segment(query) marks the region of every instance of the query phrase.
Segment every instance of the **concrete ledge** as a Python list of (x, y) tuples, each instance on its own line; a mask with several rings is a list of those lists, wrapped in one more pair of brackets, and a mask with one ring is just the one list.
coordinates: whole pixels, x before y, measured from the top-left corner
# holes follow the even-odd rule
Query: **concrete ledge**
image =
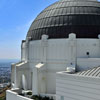
[(19, 94), (15, 92), (10, 90), (7, 90), (6, 93), (6, 100), (34, 100), (29, 98), (23, 96), (17, 95)]

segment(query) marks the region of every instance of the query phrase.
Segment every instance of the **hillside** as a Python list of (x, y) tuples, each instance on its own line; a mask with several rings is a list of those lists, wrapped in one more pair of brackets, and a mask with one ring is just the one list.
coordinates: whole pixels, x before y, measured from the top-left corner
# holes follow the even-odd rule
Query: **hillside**
[(6, 100), (6, 90), (10, 89), (10, 86), (6, 86), (8, 87), (2, 89), (1, 91), (0, 89), (0, 100)]

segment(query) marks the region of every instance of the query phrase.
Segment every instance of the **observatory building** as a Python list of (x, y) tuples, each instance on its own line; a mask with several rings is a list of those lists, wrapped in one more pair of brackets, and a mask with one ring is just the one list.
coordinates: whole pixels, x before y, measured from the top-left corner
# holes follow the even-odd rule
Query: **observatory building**
[[(13, 64), (12, 65), (11, 79), (12, 89), (7, 91), (7, 100), (33, 100), (27, 96), (27, 91), (32, 91), (32, 95), (37, 95), (53, 97), (54, 100), (100, 100), (100, 45), (100, 2), (96, 0), (60, 0), (44, 9), (36, 18), (31, 25), (26, 37), (26, 39), (22, 41), (21, 48), (21, 60), (19, 63)], [(21, 96), (22, 92), (26, 94), (23, 96)]]

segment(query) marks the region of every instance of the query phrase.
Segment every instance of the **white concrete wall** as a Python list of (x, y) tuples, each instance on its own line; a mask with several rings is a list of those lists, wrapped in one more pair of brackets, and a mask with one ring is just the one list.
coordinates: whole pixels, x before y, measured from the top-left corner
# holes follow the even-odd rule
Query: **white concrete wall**
[[(65, 61), (66, 60), (70, 57), (68, 57), (69, 51), (68, 52), (69, 44), (69, 40), (67, 39), (49, 39), (47, 43), (47, 60), (55, 60), (55, 61), (60, 59), (61, 60)], [(99, 39), (78, 39), (76, 40), (77, 42), (77, 46), (76, 44), (77, 50), (77, 57), (83, 57), (87, 58), (86, 52), (89, 52), (90, 54), (90, 56), (88, 56), (92, 58), (96, 58), (100, 57), (100, 53), (99, 52), (100, 48), (100, 44), (99, 46), (100, 42)], [(43, 59), (43, 54), (42, 54), (43, 52), (41, 42), (41, 40), (36, 40), (34, 41), (30, 41), (29, 46), (29, 60), (30, 60), (34, 61), (33, 60), (37, 61), (41, 59), (41, 55)], [(23, 57), (21, 58), (25, 59), (25, 43), (23, 43)]]
[[(31, 70), (29, 68), (29, 63), (25, 63), (19, 66), (17, 66), (17, 76), (18, 74), (17, 79), (18, 87), (16, 88), (22, 88), (26, 90), (28, 89), (29, 91), (29, 89), (32, 90), (31, 83)], [(24, 79), (23, 80), (23, 78), (24, 78)]]
[[(96, 59), (100, 58), (100, 40), (98, 39), (76, 39), (76, 50), (72, 56), (71, 58), (72, 50), (70, 49), (71, 41), (68, 40), (70, 39), (50, 39), (48, 40), (47, 41), (47, 46), (45, 47), (46, 49), (46, 51), (42, 50), (45, 48), (42, 45), (41, 40), (31, 41), (29, 44), (29, 62), (33, 64), (36, 64), (42, 62), (46, 62), (48, 67), (48, 70), (53, 68), (53, 71), (55, 68), (57, 73), (57, 71), (61, 71), (65, 70), (68, 65), (72, 62), (73, 62), (73, 59), (72, 58), (76, 57), (76, 60), (74, 59), (76, 61), (75, 64), (76, 65), (78, 65), (77, 69), (79, 70), (83, 70), (85, 68), (85, 64), (84, 66), (85, 62), (88, 68), (89, 68), (95, 66), (99, 66), (100, 65), (99, 61), (98, 63), (94, 63), (93, 66), (92, 66), (92, 62), (91, 64), (89, 63), (88, 65), (88, 61), (84, 60), (84, 61), (78, 59), (85, 58), (97, 58)], [(88, 57), (87, 52), (89, 52), (89, 56)], [(97, 60), (94, 59), (94, 62)], [(92, 60), (93, 63), (93, 59)]]
[[(85, 70), (86, 68), (90, 68), (95, 67), (100, 65), (100, 60), (99, 60), (95, 60), (100, 58), (100, 40), (98, 39), (76, 39), (72, 40), (68, 38), (66, 39), (57, 39), (39, 40), (29, 41), (28, 45), (27, 46), (29, 47), (28, 50), (24, 47), (26, 46), (24, 42), (23, 46), (23, 57), (21, 57), (27, 61), (27, 59), (26, 55), (29, 55), (29, 60), (28, 58), (29, 63), (29, 67), (28, 65), (30, 76), (28, 77), (30, 77), (29, 79), (32, 79), (31, 72), (32, 74), (33, 69), (38, 63), (43, 62), (45, 64), (45, 68), (46, 70), (42, 71), (40, 70), (42, 74), (45, 71), (46, 71), (46, 92), (49, 93), (56, 93), (56, 88), (55, 90), (56, 85), (56, 81), (55, 83), (56, 77), (55, 79), (56, 72), (63, 71), (65, 71), (68, 66), (69, 68), (69, 66), (71, 62), (77, 66), (77, 70), (79, 71), (81, 70)], [(39, 92), (40, 92), (44, 93), (43, 92), (39, 87)], [(89, 57), (87, 56), (86, 52), (89, 52)], [(41, 79), (38, 77), (38, 78), (39, 83)], [(90, 59), (88, 58), (96, 58), (91, 60), (90, 60)], [(29, 84), (32, 84), (31, 80), (30, 80)], [(24, 54), (24, 51), (28, 51), (29, 52), (25, 52)], [(41, 78), (45, 78), (43, 77), (45, 76), (41, 77)], [(29, 86), (32, 87), (32, 85)], [(83, 58), (85, 59), (80, 59)], [(94, 62), (96, 61), (96, 63)], [(38, 73), (40, 73), (39, 71)], [(27, 50), (24, 50), (25, 49)], [(42, 83), (41, 84), (42, 86)]]
[(91, 58), (96, 58), (100, 57), (100, 43), (99, 39), (77, 39), (77, 57), (80, 58), (88, 58), (88, 56), (87, 57), (86, 52), (89, 52), (90, 55), (89, 56)]
[[(12, 85), (15, 85), (11, 87), (14, 88), (22, 88), (26, 90), (28, 89), (32, 90), (32, 88), (31, 84), (32, 86), (31, 81), (32, 81), (31, 78), (31, 73), (30, 75), (31, 71), (29, 68), (29, 63), (25, 62), (22, 62), (14, 64), (12, 66), (11, 81)], [(23, 78), (24, 78), (24, 79), (23, 80)]]
[(15, 71), (15, 67), (14, 66), (16, 65), (12, 64), (11, 67), (11, 83), (14, 83), (15, 79), (14, 81), (15, 76), (14, 69)]
[(28, 98), (18, 95), (17, 93), (10, 90), (7, 90), (6, 93), (6, 100), (34, 100), (29, 98)]
[[(48, 63), (49, 64), (62, 64), (60, 65), (65, 67), (63, 68), (67, 68), (64, 66), (66, 66), (71, 63), (71, 59), (72, 61), (71, 57), (72, 51), (70, 49), (70, 44), (69, 46), (70, 42), (69, 39), (50, 39), (48, 40), (47, 41), (47, 46), (45, 47), (46, 49), (46, 51), (42, 50), (45, 48), (42, 45), (41, 40), (31, 41), (30, 40), (29, 47), (29, 62), (35, 63), (44, 62)], [(85, 53), (89, 52), (89, 58), (100, 58), (100, 43), (99, 39), (77, 39), (76, 42), (76, 52), (74, 52), (74, 54), (72, 58), (75, 56), (77, 58), (88, 58), (88, 55)], [(46, 61), (44, 59), (45, 57)], [(53, 65), (54, 68), (55, 65)], [(78, 63), (77, 61), (76, 64)], [(61, 69), (64, 70), (65, 70), (65, 69)]]
[(72, 74), (61, 73), (57, 73), (56, 82), (56, 100), (100, 100), (100, 78), (96, 78), (88, 77), (80, 76)]
[(77, 68), (76, 66), (77, 71), (81, 71), (90, 69), (91, 68), (100, 66), (100, 58), (77, 58)]

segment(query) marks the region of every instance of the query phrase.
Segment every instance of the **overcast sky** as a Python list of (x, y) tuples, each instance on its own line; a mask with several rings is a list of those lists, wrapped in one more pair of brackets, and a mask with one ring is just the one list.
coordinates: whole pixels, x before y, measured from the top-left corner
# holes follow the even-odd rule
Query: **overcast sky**
[(20, 46), (21, 44), (21, 40), (24, 40), (26, 36), (27, 32), (29, 28), (29, 27), (36, 16), (46, 7), (56, 1), (58, 0), (0, 0), (0, 59), (19, 59), (20, 57), (20, 53), (21, 55), (20, 50), (21, 50)]

